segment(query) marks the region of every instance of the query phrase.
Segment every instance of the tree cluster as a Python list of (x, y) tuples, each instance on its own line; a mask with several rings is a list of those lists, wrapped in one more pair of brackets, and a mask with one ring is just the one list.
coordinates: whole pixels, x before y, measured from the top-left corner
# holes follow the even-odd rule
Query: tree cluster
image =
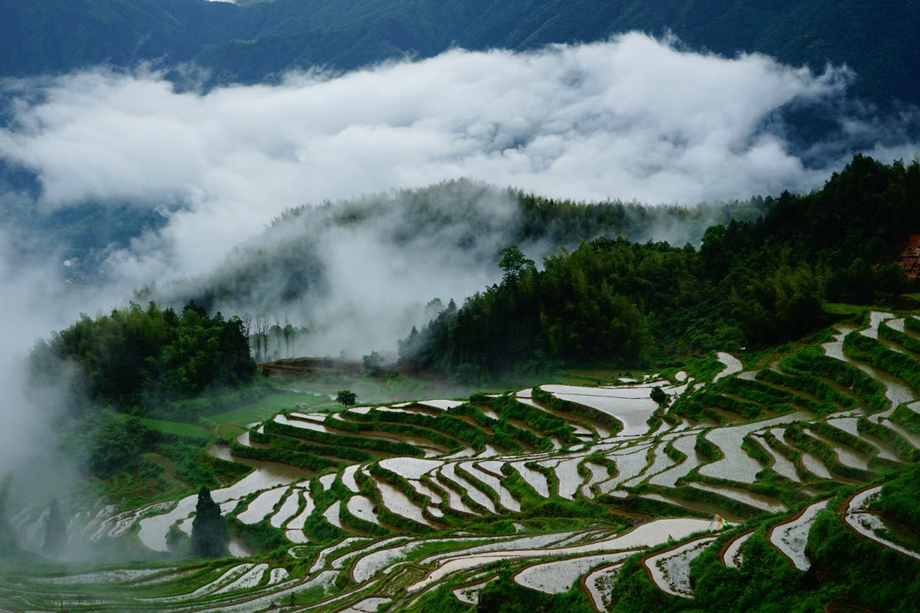
[(77, 368), (73, 384), (80, 395), (99, 405), (110, 405), (121, 411), (143, 413), (161, 403), (194, 397), (207, 390), (237, 388), (252, 381), (256, 371), (242, 323), (238, 318), (224, 319), (219, 312), (213, 317), (192, 301), (178, 314), (172, 308), (161, 309), (152, 301), (146, 309), (134, 303), (128, 307), (93, 319), (83, 314), (78, 322), (61, 332), (53, 334), (50, 341), (40, 341), (31, 353), (31, 372), (36, 381), (61, 381), (73, 363)]
[(447, 308), (420, 331), (415, 330), (398, 345), (403, 365), (447, 372), (461, 379), (494, 376), (509, 369), (527, 367), (544, 360), (640, 364), (705, 351), (767, 345), (802, 336), (824, 322), (823, 303), (829, 301), (884, 305), (911, 286), (896, 259), (909, 234), (920, 229), (920, 163), (885, 165), (858, 154), (841, 173), (833, 175), (824, 188), (800, 197), (787, 193), (764, 201), (765, 213), (760, 220), (709, 227), (700, 246), (674, 247), (665, 242), (637, 244), (624, 239), (600, 238), (544, 259), (544, 270), (537, 270), (513, 244), (502, 252), (501, 266), (505, 273), (502, 282), (470, 297), (460, 309)]

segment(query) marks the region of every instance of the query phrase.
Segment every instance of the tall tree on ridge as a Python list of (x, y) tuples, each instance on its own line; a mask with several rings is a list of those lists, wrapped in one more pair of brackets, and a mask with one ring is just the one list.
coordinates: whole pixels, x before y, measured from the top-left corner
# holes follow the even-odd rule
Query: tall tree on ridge
[(229, 535), (218, 504), (214, 502), (207, 487), (202, 486), (198, 498), (195, 517), (193, 521), (191, 538), (192, 550), (194, 555), (207, 558), (215, 558), (224, 556), (228, 554)]

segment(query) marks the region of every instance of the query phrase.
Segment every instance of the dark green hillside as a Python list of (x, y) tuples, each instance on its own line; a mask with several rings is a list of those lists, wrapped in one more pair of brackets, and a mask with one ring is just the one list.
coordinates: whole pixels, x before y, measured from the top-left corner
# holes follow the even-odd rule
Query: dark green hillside
[(849, 65), (861, 76), (855, 91), (887, 105), (892, 99), (920, 102), (920, 46), (915, 43), (920, 27), (920, 6), (917, 1), (864, 3), (853, 0), (834, 2), (739, 0), (734, 2), (654, 0), (578, 0), (570, 2), (455, 0), (436, 2), (429, 0), (285, 0), (234, 4), (197, 0), (40, 0), (11, 0), (4, 4), (0, 30), (0, 75), (22, 75), (63, 71), (104, 62), (125, 66), (141, 60), (164, 60), (168, 66), (191, 58), (216, 72), (217, 82), (273, 80), (280, 71), (320, 65), (349, 69), (395, 57), (431, 57), (453, 46), (472, 49), (503, 48), (521, 50), (553, 43), (597, 41), (632, 29), (661, 34), (668, 28), (692, 46), (734, 56), (738, 51), (766, 53), (792, 65), (808, 64), (819, 71), (828, 63)]
[(699, 250), (658, 243), (639, 244), (602, 238), (546, 259), (544, 270), (538, 270), (519, 257), (516, 263), (503, 261), (504, 281), (468, 299), (460, 310), (446, 310), (421, 331), (401, 342), (402, 360), (415, 366), (459, 374), (496, 374), (509, 367), (547, 360), (578, 362), (614, 360), (627, 364), (719, 348), (730, 349), (745, 345), (760, 346), (797, 338), (818, 327), (825, 320), (821, 305), (826, 301), (845, 301), (860, 304), (887, 304), (910, 285), (896, 259), (909, 234), (920, 228), (920, 163), (884, 165), (859, 155), (839, 174), (835, 174), (820, 192), (798, 197), (785, 193), (770, 205), (762, 220), (709, 227)]
[(65, 380), (72, 364), (76, 365), (72, 386), (77, 393), (96, 404), (113, 406), (122, 411), (143, 414), (160, 409), (163, 403), (187, 399), (207, 392), (237, 388), (249, 384), (255, 376), (256, 367), (249, 354), (249, 344), (242, 322), (236, 316), (227, 321), (219, 313), (209, 318), (207, 311), (191, 302), (178, 314), (170, 308), (161, 311), (153, 302), (145, 309), (135, 303), (125, 310), (113, 310), (111, 314), (92, 319), (85, 315), (68, 329), (53, 334), (50, 342), (40, 341), (31, 354), (32, 377), (38, 382), (54, 382)]
[(329, 240), (368, 242), (384, 246), (396, 253), (427, 253), (426, 263), (451, 271), (461, 262), (469, 269), (491, 269), (502, 247), (515, 242), (527, 253), (549, 253), (600, 237), (621, 237), (640, 243), (665, 234), (680, 243), (698, 243), (711, 224), (756, 220), (771, 202), (772, 198), (699, 205), (695, 207), (652, 206), (614, 201), (589, 204), (565, 200), (554, 200), (462, 179), (415, 190), (406, 190), (316, 206), (308, 205), (292, 209), (277, 219), (264, 234), (236, 248), (222, 268), (206, 278), (170, 290), (180, 303), (191, 299), (210, 308), (219, 304), (240, 305), (240, 310), (252, 310), (256, 304), (266, 312), (275, 312), (290, 301), (322, 299), (328, 290), (325, 250)]
[(0, 22), (0, 68), (4, 76), (24, 76), (43, 73), (66, 72), (77, 68), (100, 64), (129, 66), (145, 60), (163, 59), (172, 64), (192, 59), (201, 49), (201, 34), (209, 22), (233, 11), (231, 5), (191, 0), (43, 0), (36, 2), (14, 0), (3, 4)]

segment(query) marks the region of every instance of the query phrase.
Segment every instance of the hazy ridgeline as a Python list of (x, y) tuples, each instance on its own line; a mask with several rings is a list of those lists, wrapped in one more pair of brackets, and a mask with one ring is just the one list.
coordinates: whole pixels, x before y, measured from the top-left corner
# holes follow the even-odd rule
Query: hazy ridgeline
[(827, 302), (891, 306), (899, 295), (915, 287), (897, 260), (912, 231), (920, 222), (920, 162), (883, 164), (859, 155), (839, 174), (835, 174), (821, 190), (797, 197), (786, 192), (778, 200), (765, 202), (762, 218), (709, 226), (700, 246), (636, 241), (600, 239), (547, 258), (542, 271), (522, 259), (503, 260), (503, 281), (468, 298), (461, 309), (444, 310), (437, 319), (399, 343), (403, 363), (476, 381), (518, 367), (553, 369), (554, 363), (614, 363), (660, 366), (664, 360), (717, 349), (760, 348), (802, 337), (830, 321), (822, 306)]
[(192, 299), (212, 310), (255, 317), (264, 313), (268, 326), (290, 323), (302, 329), (294, 347), (273, 345), (267, 355), (337, 355), (343, 350), (353, 358), (377, 349), (394, 356), (397, 342), (414, 326), (422, 326), (438, 311), (424, 308), (436, 297), (444, 306), (452, 299), (458, 302), (501, 279), (500, 250), (516, 243), (528, 257), (538, 262), (564, 248), (576, 248), (581, 240), (622, 237), (634, 242), (666, 241), (674, 245), (699, 244), (707, 227), (714, 224), (757, 219), (773, 199), (756, 198), (746, 202), (702, 204), (694, 207), (646, 205), (620, 202), (586, 203), (553, 200), (461, 179), (422, 189), (400, 191), (315, 206), (308, 205), (285, 211), (263, 234), (234, 249), (224, 265), (212, 274), (146, 290), (139, 296), (178, 305)]

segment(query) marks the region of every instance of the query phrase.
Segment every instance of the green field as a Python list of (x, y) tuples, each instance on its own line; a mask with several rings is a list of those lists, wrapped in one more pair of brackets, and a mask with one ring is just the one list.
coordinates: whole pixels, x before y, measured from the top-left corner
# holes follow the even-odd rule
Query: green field
[(251, 404), (211, 416), (207, 419), (217, 424), (235, 424), (246, 425), (264, 420), (282, 411), (292, 410), (299, 404), (307, 404), (312, 410), (320, 407), (327, 408), (333, 408), (337, 406), (326, 397), (320, 398), (312, 393), (279, 393), (268, 395)]
[(209, 435), (208, 429), (202, 426), (179, 422), (142, 418), (140, 421), (146, 426), (154, 430), (164, 433), (193, 438), (207, 439)]

